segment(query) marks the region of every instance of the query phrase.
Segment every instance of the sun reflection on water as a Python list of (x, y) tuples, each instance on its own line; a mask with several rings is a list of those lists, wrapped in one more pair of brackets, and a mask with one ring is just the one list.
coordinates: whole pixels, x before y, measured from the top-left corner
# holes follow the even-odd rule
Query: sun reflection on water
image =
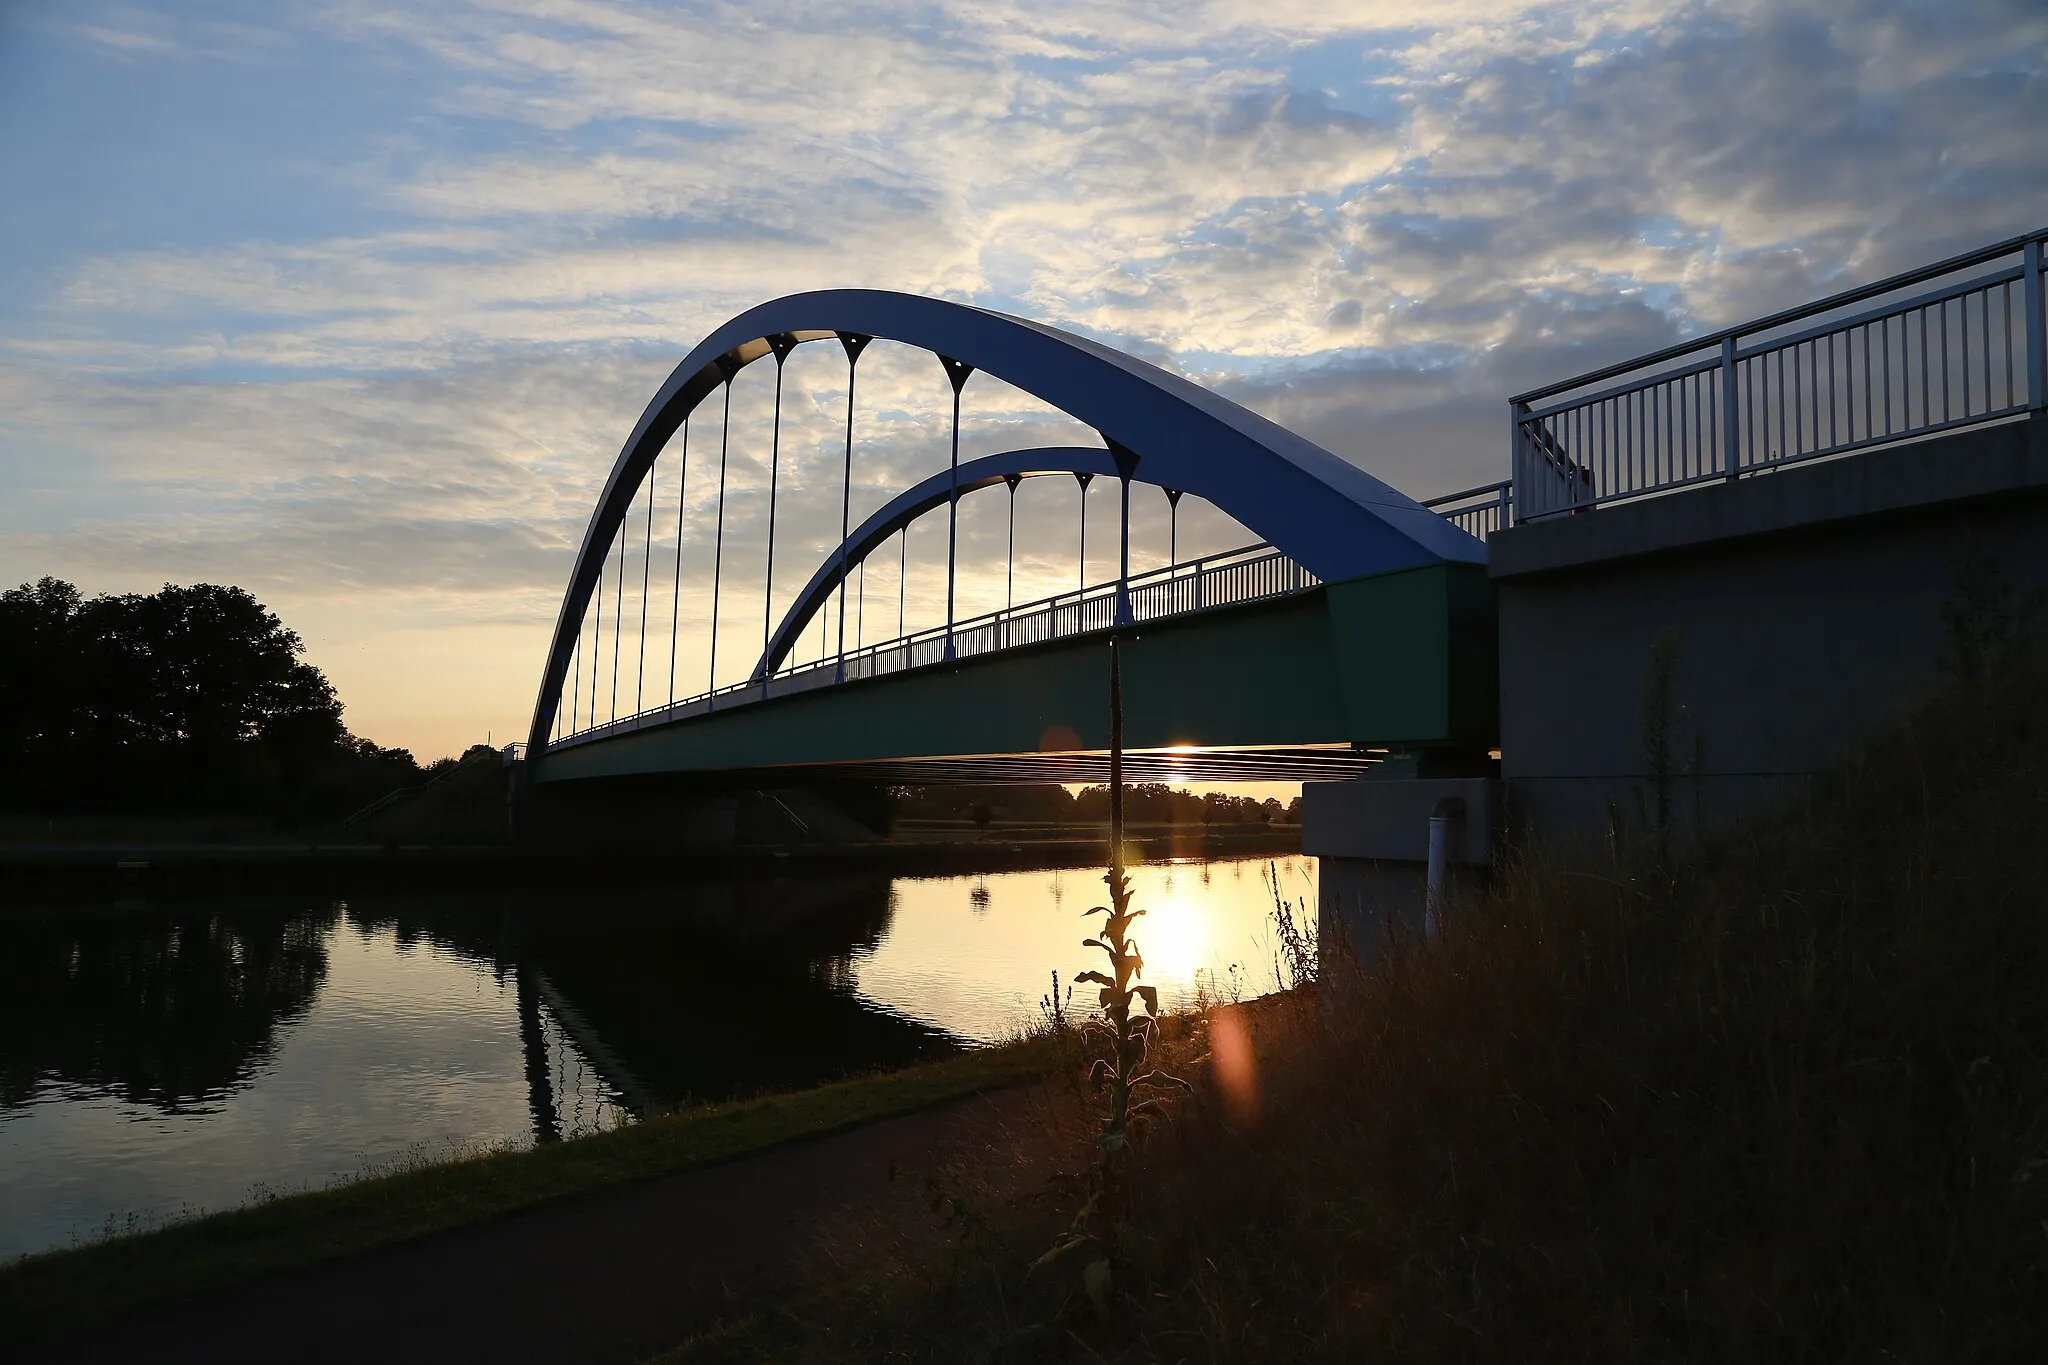
[(1145, 966), (1145, 980), (1155, 984), (1195, 982), (1197, 973), (1209, 965), (1216, 952), (1208, 906), (1193, 896), (1175, 893), (1173, 877), (1164, 878), (1161, 891), (1142, 904), (1146, 914), (1134, 930)]
[[(1034, 1020), (1055, 971), (1063, 983), (1097, 964), (1094, 951), (1081, 945), (1096, 923), (1082, 912), (1108, 900), (1100, 871), (1073, 869), (999, 874), (974, 878), (899, 879), (893, 884), (891, 925), (878, 943), (853, 957), (849, 974), (856, 993), (884, 1009), (928, 1022), (968, 1040), (997, 1039)], [(1205, 990), (1211, 998), (1262, 994), (1274, 988), (1277, 947), (1265, 870), (1270, 860), (1280, 877), (1283, 894), (1314, 906), (1314, 861), (1296, 856), (1210, 864), (1188, 860), (1131, 867), (1134, 905), (1147, 912), (1134, 931), (1145, 960), (1144, 983), (1159, 987), (1163, 1005), (1186, 1008)]]

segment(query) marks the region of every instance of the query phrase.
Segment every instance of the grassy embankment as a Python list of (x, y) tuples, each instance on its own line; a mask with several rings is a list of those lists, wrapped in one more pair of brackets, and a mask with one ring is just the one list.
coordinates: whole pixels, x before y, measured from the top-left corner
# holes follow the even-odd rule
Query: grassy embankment
[(1369, 970), (1323, 965), (1324, 1009), (1304, 996), (1249, 1014), (1250, 1082), (1232, 1087), (1198, 1051), (1230, 1052), (1220, 1022), (1163, 1061), (1199, 1078), (1196, 1093), (1148, 1135), (1126, 1207), (1138, 1237), (1104, 1308), (1092, 1306), (1073, 1271), (1028, 1270), (1072, 1215), (1080, 1193), (1045, 1173), (1084, 1169), (1092, 1146), (1083, 1096), (1022, 1150), (950, 1172), (946, 1230), (848, 1225), (822, 1231), (808, 1292), (712, 1326), (671, 1354), (674, 1360), (1104, 1361), (1447, 1360), (2048, 1360), (2048, 727), (2037, 717), (2048, 674), (2018, 669), (1959, 685), (1790, 808), (1694, 847), (1677, 830), (1570, 859), (1525, 854), (1454, 906), (1439, 942), (1397, 944)]
[(584, 1139), (415, 1167), (268, 1201), (140, 1233), (0, 1264), (0, 1341), (37, 1339), (83, 1321), (109, 1322), (189, 1297), (228, 1290), (274, 1273), (298, 1269), (526, 1210), (547, 1203), (720, 1162), (909, 1112), (1044, 1073), (1056, 1058), (1050, 1041), (1041, 1035), (892, 1072), (853, 1078), (803, 1091), (758, 1097), (675, 1112)]

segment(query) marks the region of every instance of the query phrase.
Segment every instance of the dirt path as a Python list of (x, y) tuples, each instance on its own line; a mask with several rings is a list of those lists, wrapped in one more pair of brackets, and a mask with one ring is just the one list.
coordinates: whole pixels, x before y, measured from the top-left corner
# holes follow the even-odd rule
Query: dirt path
[(585, 1362), (634, 1360), (674, 1345), (743, 1297), (761, 1295), (793, 1272), (819, 1222), (836, 1214), (887, 1221), (923, 1215), (923, 1178), (949, 1156), (1028, 1116), (1034, 1089), (1026, 1085), (735, 1161), (437, 1236), (182, 1306), (96, 1335), (83, 1323), (80, 1337), (29, 1356), (34, 1361)]

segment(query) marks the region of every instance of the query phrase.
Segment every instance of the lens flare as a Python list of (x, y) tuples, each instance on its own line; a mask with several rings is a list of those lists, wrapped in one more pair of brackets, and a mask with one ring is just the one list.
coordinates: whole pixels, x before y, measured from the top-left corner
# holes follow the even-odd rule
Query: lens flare
[(1248, 1125), (1257, 1119), (1259, 1106), (1255, 1056), (1249, 1031), (1240, 1006), (1223, 1006), (1211, 1011), (1209, 1017), (1210, 1060), (1213, 1073), (1233, 1117), (1238, 1123)]

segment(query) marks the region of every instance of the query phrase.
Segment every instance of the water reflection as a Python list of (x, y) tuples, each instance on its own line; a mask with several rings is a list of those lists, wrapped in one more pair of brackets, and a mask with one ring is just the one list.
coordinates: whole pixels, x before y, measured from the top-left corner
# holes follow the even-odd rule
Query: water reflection
[[(904, 1063), (958, 1049), (965, 1039), (859, 997), (846, 967), (887, 935), (892, 911), (888, 878), (796, 880), (641, 889), (579, 899), (571, 913), (558, 896), (481, 896), (352, 901), (348, 919), (362, 929), (389, 928), (401, 942), (421, 940), (492, 963), (517, 979), (522, 1040), (531, 1053), (546, 1021), (574, 1042), (578, 1054), (631, 1110), (811, 1084), (855, 1071)], [(538, 1136), (547, 1140), (540, 1067), (528, 1060)]]
[(246, 1081), (271, 1053), (279, 1026), (305, 1012), (328, 969), (324, 941), (335, 917), (330, 910), (296, 914), (257, 910), (225, 914), (188, 909), (177, 913), (52, 912), (8, 921), (0, 949), (0, 1107), (24, 1106), (41, 1086), (58, 1083), (176, 1112), (207, 1103)]
[[(1034, 1018), (1056, 970), (1063, 981), (1098, 964), (1080, 942), (1087, 934), (1086, 911), (1107, 897), (1100, 871), (1070, 869), (1047, 872), (992, 873), (976, 878), (897, 879), (891, 890), (894, 918), (887, 936), (854, 950), (847, 970), (861, 996), (970, 1039), (996, 1039)], [(1186, 862), (1141, 865), (1131, 869), (1134, 903), (1146, 912), (1134, 930), (1145, 960), (1146, 982), (1158, 987), (1163, 1005), (1184, 1008), (1203, 995), (1218, 999), (1263, 994), (1277, 985), (1278, 954), (1267, 860), (1243, 860), (1221, 865)], [(1296, 857), (1271, 862), (1281, 895), (1296, 903), (1297, 918), (1310, 917), (1315, 903), (1312, 860)]]
[[(819, 877), (601, 891), (358, 896), (337, 902), (226, 901), (131, 908), (72, 907), (0, 912), (0, 1257), (68, 1241), (123, 1211), (149, 1218), (243, 1203), (253, 1191), (323, 1185), (362, 1170), (505, 1141), (550, 1141), (602, 1130), (659, 1107), (796, 1086), (940, 1054), (1004, 1035), (1035, 1016), (1054, 968), (1066, 979), (1084, 963), (1082, 910), (1101, 899), (1100, 873), (1078, 869), (944, 878)], [(1241, 866), (1160, 865), (1135, 870), (1149, 974), (1168, 1000), (1271, 988), (1264, 861)], [(1282, 860), (1282, 878), (1314, 904), (1304, 860)]]

